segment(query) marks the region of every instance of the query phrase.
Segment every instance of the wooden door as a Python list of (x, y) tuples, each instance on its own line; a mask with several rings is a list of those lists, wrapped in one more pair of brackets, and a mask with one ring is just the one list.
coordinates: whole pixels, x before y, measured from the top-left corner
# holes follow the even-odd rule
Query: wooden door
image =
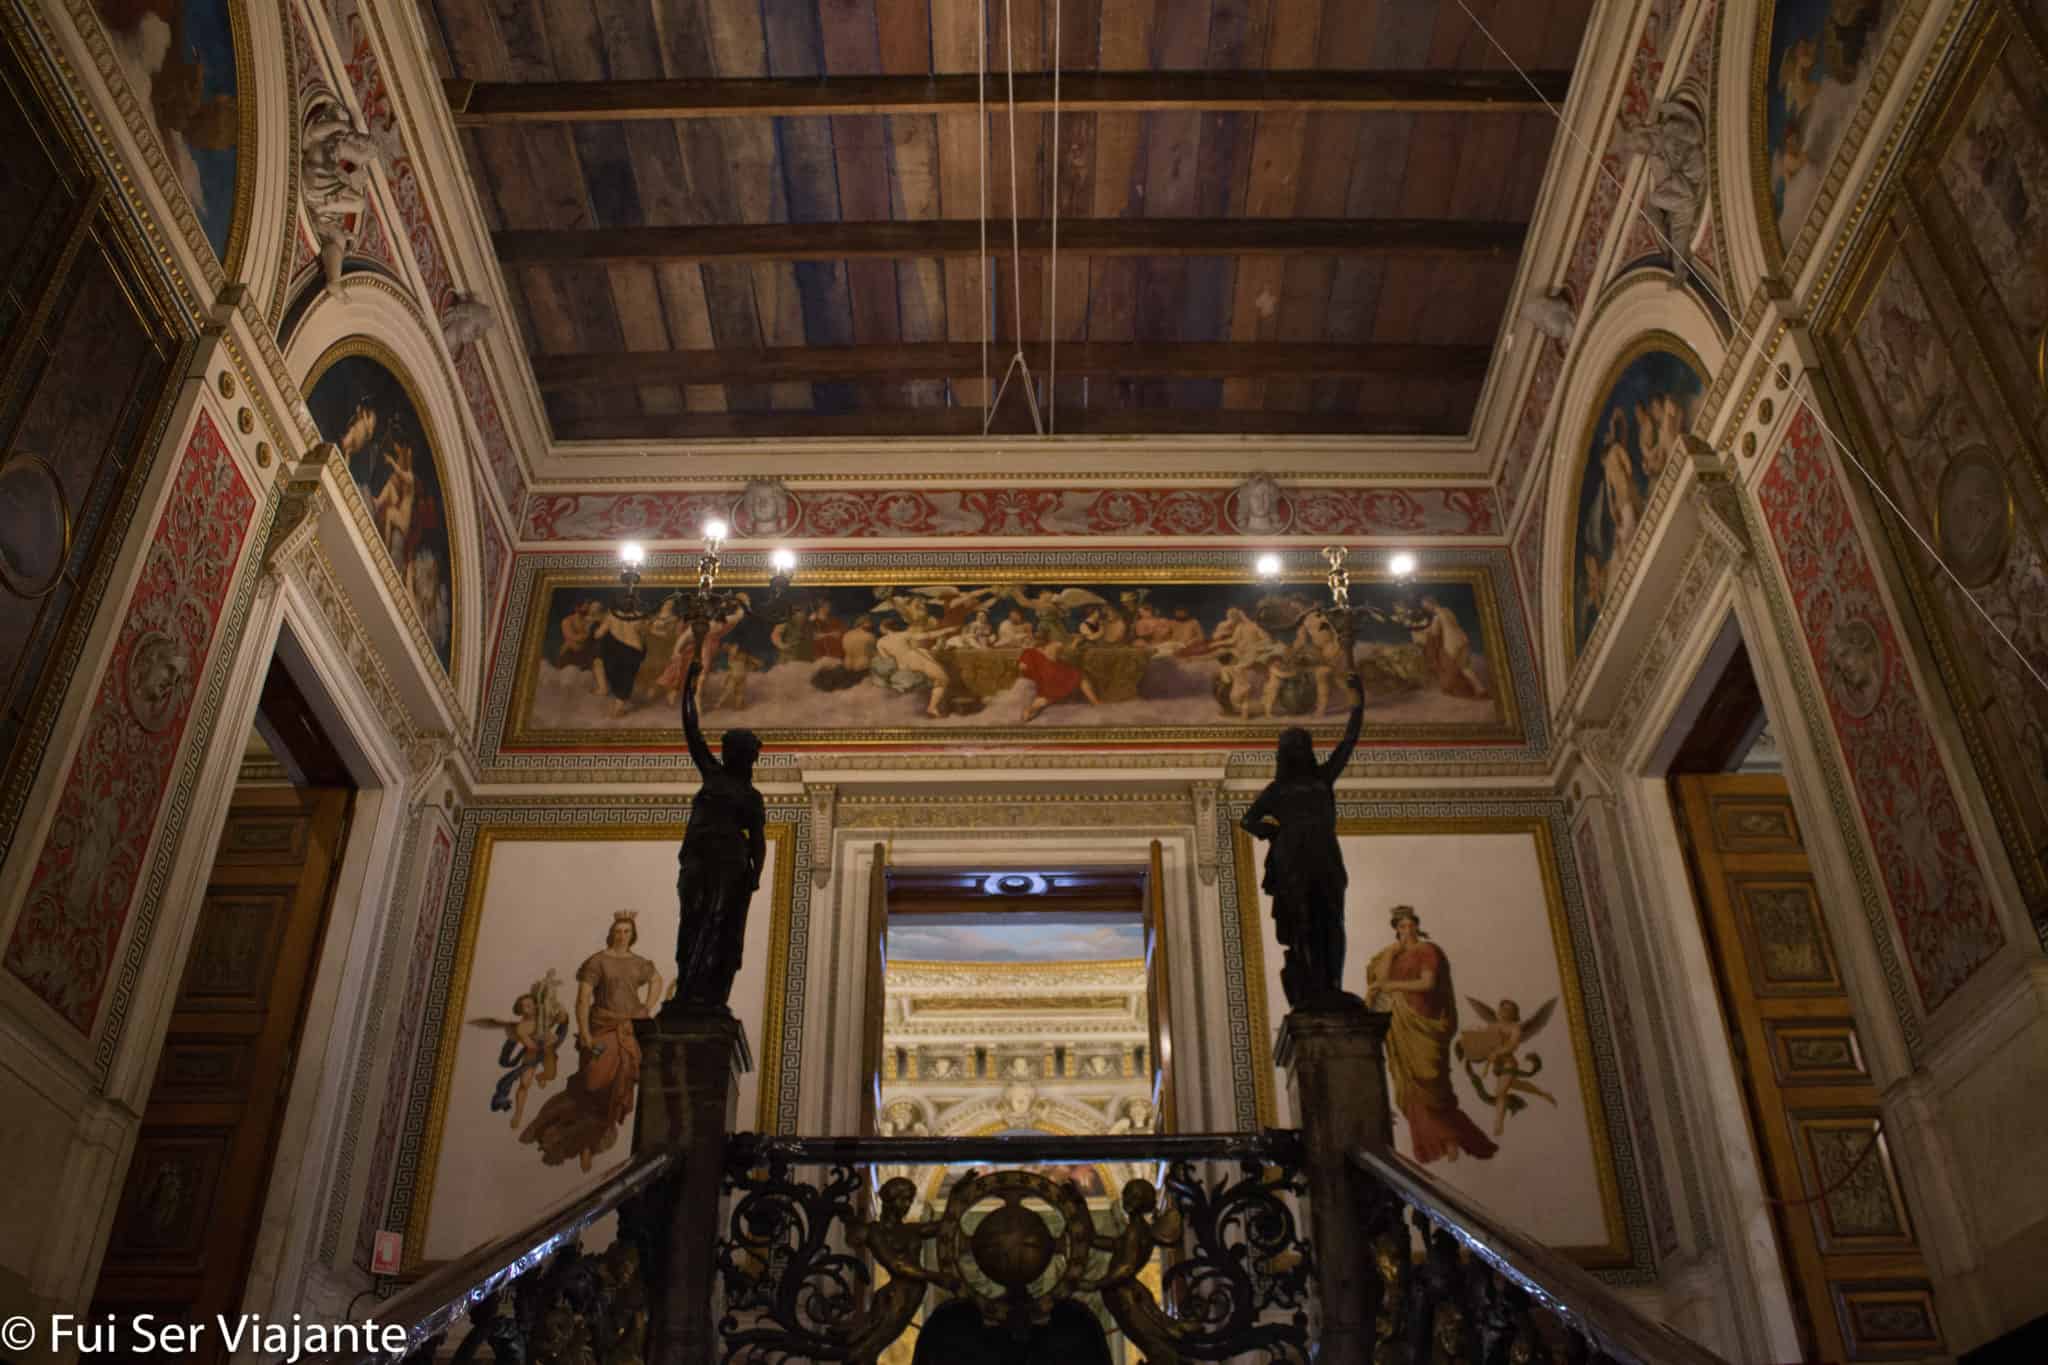
[(886, 1004), (886, 941), (888, 920), (887, 899), (887, 845), (877, 842), (873, 847), (867, 909), (862, 1081), (861, 1135), (871, 1137), (877, 1135), (880, 1115)]
[(1158, 1131), (1172, 1131), (1176, 1125), (1169, 966), (1164, 891), (1162, 842), (1152, 840), (1143, 905), (1148, 1024), (1154, 1083), (1152, 1097)]
[(239, 1312), (313, 968), (351, 803), (349, 790), (318, 788), (242, 788), (234, 796), (204, 899), (102, 1267), (94, 1311), (207, 1323), (201, 1357), (219, 1359), (219, 1334), (211, 1329), (213, 1315)]
[(1773, 773), (1673, 777), (1734, 1052), (1744, 1084), (1784, 1261), (1789, 1268), (1806, 1360), (1836, 1362), (1939, 1354), (1942, 1346), (1924, 1262), (1880, 1122), (1879, 1103), (1786, 785)]

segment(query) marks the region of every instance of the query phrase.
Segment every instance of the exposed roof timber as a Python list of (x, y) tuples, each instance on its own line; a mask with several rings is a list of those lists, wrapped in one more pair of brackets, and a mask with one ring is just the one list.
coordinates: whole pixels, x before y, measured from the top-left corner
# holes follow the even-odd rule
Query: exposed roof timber
[[(983, 413), (976, 407), (935, 407), (820, 413), (805, 411), (736, 413), (620, 414), (592, 417), (557, 417), (554, 434), (561, 441), (678, 441), (771, 437), (957, 437), (982, 435)], [(1056, 412), (1058, 434), (1079, 436), (1196, 434), (1225, 436), (1294, 435), (1460, 435), (1465, 427), (1406, 431), (1391, 429), (1411, 425), (1353, 412), (1313, 413), (1155, 408), (1077, 409), (1062, 405)], [(1032, 435), (1029, 415), (1021, 394), (1007, 395), (991, 429), (995, 435)]]
[[(995, 342), (986, 351), (976, 342), (930, 342), (821, 347), (736, 348), (545, 355), (533, 357), (534, 373), (543, 389), (590, 389), (656, 384), (727, 385), (867, 379), (978, 378), (985, 364), (1001, 371), (1015, 349), (1011, 343)], [(1023, 349), (1035, 375), (1050, 375), (1055, 359), (1060, 377), (1254, 377), (1319, 378), (1370, 375), (1477, 378), (1484, 375), (1491, 356), (1489, 347), (1389, 343), (1338, 345), (1307, 343), (1065, 343), (1053, 355), (1044, 343), (1027, 343)]]
[[(506, 230), (492, 233), (496, 251), (505, 265), (588, 265), (696, 261), (737, 262), (978, 257), (984, 252), (983, 225), (975, 219), (669, 226), (569, 230), (545, 229)], [(1519, 252), (1528, 226), (1519, 222), (1407, 219), (1115, 219), (1062, 219), (1058, 225), (1058, 245), (1063, 252), (1092, 256), (1294, 255), (1511, 258)], [(1016, 225), (1022, 252), (1042, 256), (1052, 249), (1052, 223), (1035, 218)], [(988, 231), (987, 254), (1000, 256), (1008, 249), (1009, 224)]]
[[(443, 83), (458, 126), (656, 119), (973, 113), (977, 106), (976, 78), (971, 75), (758, 79), (681, 79), (481, 83), (451, 78)], [(1244, 72), (1071, 72), (1060, 75), (1059, 106), (1065, 112), (1239, 111), (1444, 112), (1533, 112), (1564, 104), (1570, 81), (1570, 71), (1537, 71), (1526, 81), (1514, 72), (1417, 70), (1370, 72), (1276, 71)], [(1053, 108), (1052, 74), (1034, 71), (1014, 77), (1019, 111), (1046, 112)], [(1003, 103), (991, 85), (989, 105)]]

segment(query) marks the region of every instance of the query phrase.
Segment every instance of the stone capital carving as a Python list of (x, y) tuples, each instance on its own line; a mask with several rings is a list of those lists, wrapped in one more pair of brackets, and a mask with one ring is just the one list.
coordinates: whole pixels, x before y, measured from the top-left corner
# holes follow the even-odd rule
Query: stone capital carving
[(1744, 495), (1736, 479), (1718, 469), (1699, 472), (1690, 493), (1699, 511), (1703, 532), (1718, 541), (1739, 567), (1746, 566), (1754, 558), (1754, 548), (1742, 502)]
[(810, 856), (810, 873), (814, 886), (821, 888), (829, 886), (832, 872), (833, 838), (838, 799), (838, 786), (834, 784), (807, 784), (805, 790), (811, 813)]
[(1189, 791), (1195, 836), (1197, 869), (1201, 885), (1214, 886), (1217, 877), (1220, 841), (1217, 825), (1218, 782), (1192, 782)]
[(264, 571), (273, 577), (282, 578), (298, 554), (316, 536), (320, 518), (326, 504), (327, 495), (316, 471), (311, 478), (295, 474), (285, 483), (279, 508), (262, 555)]

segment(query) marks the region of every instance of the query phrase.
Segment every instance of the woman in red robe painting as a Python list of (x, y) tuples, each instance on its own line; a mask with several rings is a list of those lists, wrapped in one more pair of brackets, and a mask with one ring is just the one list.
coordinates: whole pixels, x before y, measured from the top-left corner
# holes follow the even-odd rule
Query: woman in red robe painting
[(1441, 948), (1423, 936), (1413, 907), (1395, 906), (1390, 919), (1397, 941), (1378, 952), (1367, 967), (1368, 1004), (1392, 1010), (1387, 1042), (1387, 1060), (1395, 1104), (1407, 1124), (1414, 1158), (1421, 1163), (1457, 1158), (1460, 1152), (1485, 1160), (1495, 1155), (1497, 1147), (1461, 1109), (1452, 1086), (1450, 1049), (1459, 1027), (1449, 961)]
[(1029, 721), (1052, 704), (1068, 699), (1078, 689), (1090, 704), (1099, 704), (1099, 697), (1080, 667), (1064, 658), (1068, 643), (1053, 638), (1047, 630), (1041, 628), (1036, 632), (1034, 645), (1022, 651), (1018, 661), (1018, 673), (1033, 683), (1035, 694), (1022, 719)]
[(653, 962), (632, 951), (638, 935), (633, 911), (615, 914), (605, 949), (588, 957), (576, 971), (577, 995), (574, 1013), (579, 1067), (562, 1091), (551, 1097), (520, 1134), (519, 1141), (539, 1146), (545, 1165), (559, 1165), (574, 1157), (588, 1173), (596, 1156), (615, 1146), (620, 1128), (633, 1114), (642, 1054), (633, 1031), (633, 1019), (652, 1016), (661, 998), (663, 982)]

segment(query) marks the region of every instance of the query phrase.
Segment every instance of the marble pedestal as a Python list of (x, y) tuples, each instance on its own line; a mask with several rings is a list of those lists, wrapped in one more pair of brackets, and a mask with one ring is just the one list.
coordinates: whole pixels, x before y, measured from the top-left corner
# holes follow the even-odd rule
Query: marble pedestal
[(682, 1365), (718, 1359), (712, 1303), (726, 1141), (736, 1118), (736, 1078), (752, 1068), (743, 1026), (726, 1011), (669, 1012), (635, 1022), (635, 1034), (643, 1054), (634, 1146), (636, 1155), (675, 1148), (683, 1161), (667, 1231), (664, 1274), (661, 1284), (651, 1286), (653, 1338), (648, 1353), (648, 1365)]
[(1351, 1165), (1349, 1152), (1361, 1147), (1383, 1152), (1391, 1146), (1392, 1134), (1383, 1049), (1390, 1017), (1385, 1013), (1368, 1011), (1356, 997), (1346, 996), (1323, 1007), (1293, 1010), (1282, 1020), (1275, 1060), (1285, 1069), (1291, 1106), (1302, 1134), (1311, 1234), (1315, 1245), (1321, 1322), (1316, 1345), (1318, 1365), (1368, 1365), (1373, 1345), (1372, 1305), (1377, 1292), (1368, 1233), (1360, 1211), (1368, 1180)]

